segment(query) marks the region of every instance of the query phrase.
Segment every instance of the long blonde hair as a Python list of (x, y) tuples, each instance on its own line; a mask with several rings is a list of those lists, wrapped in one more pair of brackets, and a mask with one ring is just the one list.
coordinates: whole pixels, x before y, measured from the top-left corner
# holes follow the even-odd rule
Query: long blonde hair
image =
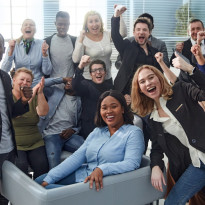
[(158, 78), (160, 82), (161, 86), (161, 96), (163, 96), (166, 100), (170, 99), (173, 93), (172, 87), (171, 86), (168, 82), (164, 76), (158, 69), (153, 66), (149, 65), (144, 65), (140, 67), (139, 67), (134, 76), (132, 81), (131, 98), (131, 107), (134, 113), (138, 114), (138, 115), (143, 117), (151, 113), (154, 107), (154, 100), (148, 97), (143, 93), (141, 92), (138, 80), (139, 74), (143, 69), (148, 69), (152, 71)]
[(99, 18), (101, 22), (101, 27), (100, 31), (103, 32), (104, 30), (104, 26), (101, 15), (99, 15), (101, 14), (96, 11), (90, 10), (92, 11), (87, 12), (85, 15), (83, 24), (83, 28), (82, 29), (86, 31), (87, 32), (88, 32), (87, 21), (89, 16), (91, 16), (95, 15), (99, 16)]

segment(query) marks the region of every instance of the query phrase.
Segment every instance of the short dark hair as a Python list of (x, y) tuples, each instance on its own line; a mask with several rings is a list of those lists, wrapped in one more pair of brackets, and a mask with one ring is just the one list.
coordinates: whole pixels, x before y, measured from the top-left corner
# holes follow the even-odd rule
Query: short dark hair
[(102, 101), (108, 96), (110, 96), (114, 98), (119, 101), (119, 102), (124, 109), (124, 113), (123, 115), (124, 119), (124, 123), (127, 124), (133, 124), (133, 118), (134, 120), (133, 114), (127, 104), (125, 98), (119, 91), (115, 90), (111, 90), (103, 92), (99, 98), (97, 105), (96, 113), (95, 118), (95, 125), (98, 127), (103, 127), (107, 125), (102, 118), (100, 113), (101, 105)]
[(152, 25), (150, 20), (146, 17), (139, 17), (139, 19), (138, 17), (134, 23), (133, 30), (134, 32), (136, 25), (136, 24), (140, 23), (144, 23), (147, 24), (149, 31), (153, 30), (152, 29)]
[(61, 17), (62, 18), (68, 18), (69, 20), (70, 16), (69, 13), (64, 11), (59, 11), (58, 13), (57, 11), (56, 18), (57, 21), (57, 18)]
[(138, 18), (143, 17), (149, 18), (150, 19), (152, 24), (154, 24), (154, 19), (152, 15), (148, 13), (144, 13), (140, 15), (139, 14)]
[(199, 19), (191, 19), (189, 22), (189, 26), (191, 23), (200, 22), (202, 25), (203, 29), (204, 29), (204, 25), (202, 21)]
[(89, 71), (91, 74), (92, 66), (92, 65), (96, 64), (100, 64), (104, 66), (103, 67), (106, 73), (106, 66), (105, 62), (99, 59), (94, 59), (94, 61), (93, 59), (89, 65)]
[(152, 25), (152, 30), (154, 27), (154, 19), (152, 15), (148, 13), (144, 13), (139, 16), (138, 17), (138, 18), (142, 17), (146, 17), (147, 18), (151, 21)]

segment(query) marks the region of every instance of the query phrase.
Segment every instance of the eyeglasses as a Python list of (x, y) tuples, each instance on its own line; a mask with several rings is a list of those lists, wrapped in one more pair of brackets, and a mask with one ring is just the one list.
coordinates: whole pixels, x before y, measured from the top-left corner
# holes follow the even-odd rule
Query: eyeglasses
[(91, 73), (97, 73), (98, 70), (101, 74), (102, 73), (106, 71), (105, 70), (104, 68), (95, 68), (97, 69), (93, 69), (92, 68)]

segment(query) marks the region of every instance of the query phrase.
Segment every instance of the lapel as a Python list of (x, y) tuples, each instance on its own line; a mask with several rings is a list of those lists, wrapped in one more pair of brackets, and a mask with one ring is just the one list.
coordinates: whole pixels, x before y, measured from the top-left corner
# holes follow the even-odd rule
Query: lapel
[(10, 81), (9, 77), (7, 76), (0, 70), (0, 76), (2, 80), (2, 83), (4, 88), (6, 99), (7, 107), (9, 115), (11, 118), (12, 109), (11, 111), (11, 106), (10, 106), (11, 104), (10, 99), (12, 99), (12, 94), (11, 85), (9, 85)]

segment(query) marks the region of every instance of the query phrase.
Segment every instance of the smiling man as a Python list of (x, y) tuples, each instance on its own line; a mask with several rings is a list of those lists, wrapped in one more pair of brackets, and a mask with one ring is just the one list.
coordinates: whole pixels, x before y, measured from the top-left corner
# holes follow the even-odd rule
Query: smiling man
[[(197, 33), (201, 31), (204, 31), (204, 26), (203, 22), (199, 19), (192, 19), (189, 23), (188, 30), (188, 34), (190, 37), (189, 39), (183, 42), (180, 42), (176, 44), (176, 50), (187, 58), (194, 67), (196, 66), (197, 62), (194, 55), (193, 55), (191, 51), (191, 47), (197, 43)], [(191, 81), (190, 77), (182, 70), (180, 70), (179, 80), (185, 80), (183, 81), (189, 82)], [(203, 55), (205, 55), (205, 40), (203, 40), (200, 45), (201, 49)], [(174, 52), (170, 59), (170, 65), (172, 65), (173, 67), (172, 60), (176, 57)]]
[[(82, 104), (81, 122), (82, 122), (81, 130), (80, 135), (86, 138), (93, 130), (96, 127), (94, 123), (94, 119), (97, 106), (97, 102), (101, 94), (105, 91), (109, 90), (113, 88), (112, 79), (105, 80), (106, 72), (106, 67), (105, 62), (99, 59), (96, 59), (92, 61), (90, 61), (90, 56), (84, 55), (82, 57), (78, 67), (75, 72), (75, 75), (72, 82), (73, 89), (75, 90), (76, 94), (77, 95), (81, 96)], [(92, 80), (85, 79), (83, 76), (84, 69), (88, 64), (89, 66), (89, 70)]]
[(51, 36), (45, 39), (47, 43), (49, 46), (49, 54), (53, 68), (52, 72), (50, 76), (51, 77), (72, 77), (74, 73), (74, 64), (72, 60), (72, 55), (74, 48), (76, 39), (77, 38), (68, 34), (67, 33), (69, 29), (70, 23), (70, 17), (68, 13), (64, 11), (59, 11), (56, 15), (56, 20), (55, 24), (57, 32)]
[(133, 28), (134, 41), (132, 43), (127, 39), (123, 39), (119, 32), (119, 27), (120, 15), (124, 13), (127, 8), (123, 7), (119, 10), (116, 10), (115, 14), (112, 18), (111, 25), (111, 33), (112, 39), (116, 48), (120, 54), (122, 59), (122, 63), (114, 82), (114, 86), (116, 90), (118, 90), (124, 94), (130, 94), (131, 84), (133, 76), (136, 71), (138, 67), (144, 64), (152, 65), (156, 67), (162, 71), (154, 56), (158, 51), (158, 50), (148, 45), (148, 41), (149, 35), (150, 37), (152, 27), (150, 22), (148, 18), (143, 17), (136, 19)]

